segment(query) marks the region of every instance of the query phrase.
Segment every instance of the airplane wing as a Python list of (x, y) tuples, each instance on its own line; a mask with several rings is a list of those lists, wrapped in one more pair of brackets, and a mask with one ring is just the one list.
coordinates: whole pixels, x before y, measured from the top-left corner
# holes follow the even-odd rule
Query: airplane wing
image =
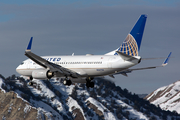
[(108, 76), (115, 78), (114, 77), (113, 75), (121, 74), (125, 76), (128, 76), (127, 73), (131, 73), (132, 71), (139, 70), (152, 69), (159, 67), (163, 67), (167, 65), (170, 58), (172, 52), (170, 52), (168, 56), (165, 60), (162, 65), (158, 66), (146, 67), (142, 68), (128, 69), (127, 69), (123, 71), (118, 72), (114, 74)]
[(69, 69), (65, 68), (61, 66), (48, 61), (37, 55), (31, 52), (31, 49), (33, 37), (31, 37), (30, 41), (26, 50), (25, 51), (25, 55), (32, 60), (41, 66), (45, 68), (50, 70), (52, 72), (58, 72), (63, 75), (66, 76), (70, 76), (74, 78), (76, 78), (80, 75), (79, 74)]

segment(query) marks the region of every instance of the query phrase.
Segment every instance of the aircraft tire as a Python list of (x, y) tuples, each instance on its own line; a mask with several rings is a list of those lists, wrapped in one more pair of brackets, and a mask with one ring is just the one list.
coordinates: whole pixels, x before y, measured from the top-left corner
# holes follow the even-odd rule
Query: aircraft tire
[(87, 88), (91, 87), (90, 86), (90, 82), (87, 82), (86, 85)]
[(33, 86), (33, 82), (29, 82), (28, 84), (29, 86)]
[(65, 85), (67, 85), (67, 80), (64, 80), (63, 83)]
[(67, 84), (69, 87), (72, 83), (71, 80), (68, 80)]
[(63, 84), (66, 85), (70, 86), (72, 84), (71, 80), (65, 80), (64, 79)]
[(90, 82), (90, 87), (93, 88), (94, 88), (94, 82)]
[(87, 88), (91, 87), (92, 89), (94, 86), (94, 82), (87, 82), (86, 85)]

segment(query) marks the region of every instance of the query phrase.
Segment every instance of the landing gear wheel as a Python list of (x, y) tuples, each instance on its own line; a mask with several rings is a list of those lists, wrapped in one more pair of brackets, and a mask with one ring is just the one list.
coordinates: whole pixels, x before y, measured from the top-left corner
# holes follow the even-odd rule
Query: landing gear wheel
[(95, 78), (91, 77), (87, 77), (86, 80), (86, 87), (89, 88), (89, 87), (93, 88), (94, 86), (94, 82), (90, 82)]
[(90, 82), (90, 87), (93, 88), (94, 88), (94, 82)]
[(67, 80), (64, 80), (63, 83), (65, 85), (67, 85)]
[(89, 82), (86, 83), (86, 87), (89, 88), (89, 87), (93, 88), (94, 86), (94, 82), (87, 81)]
[(31, 75), (29, 78), (30, 82), (26, 83), (28, 84), (26, 85), (33, 86), (33, 81), (32, 83), (33, 77)]
[(33, 82), (29, 82), (28, 84), (29, 86), (33, 86)]
[(64, 79), (63, 84), (66, 85), (70, 86), (72, 84), (71, 80), (65, 80)]

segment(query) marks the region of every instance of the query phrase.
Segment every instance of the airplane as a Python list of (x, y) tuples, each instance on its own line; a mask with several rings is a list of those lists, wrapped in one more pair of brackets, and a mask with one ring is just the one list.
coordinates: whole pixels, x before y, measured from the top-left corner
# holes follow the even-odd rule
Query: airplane
[(131, 69), (131, 66), (132, 67), (140, 63), (142, 59), (139, 55), (140, 48), (144, 30), (146, 22), (147, 16), (148, 15), (142, 14), (130, 32), (127, 36), (125, 40), (120, 46), (120, 47), (114, 50), (103, 55), (94, 55), (90, 54), (84, 55), (76, 55), (72, 54), (71, 56), (39, 56), (31, 52), (31, 49), (33, 38), (32, 36), (30, 40), (26, 50), (25, 49), (25, 54), (29, 59), (26, 60), (21, 63), (16, 69), (17, 72), (23, 76), (28, 76), (31, 81), (28, 85), (33, 85), (32, 79), (41, 79), (46, 80), (55, 77), (63, 78), (63, 84), (68, 86), (72, 84), (72, 82), (75, 83), (86, 83), (87, 88), (91, 87), (93, 89), (94, 85), (93, 79), (96, 77), (109, 75), (109, 76), (114, 78), (114, 75), (121, 74), (127, 76), (127, 73), (131, 73), (133, 71), (137, 70), (152, 69), (154, 68), (166, 66), (171, 55), (171, 51), (168, 56), (165, 60), (162, 65), (149, 67)]

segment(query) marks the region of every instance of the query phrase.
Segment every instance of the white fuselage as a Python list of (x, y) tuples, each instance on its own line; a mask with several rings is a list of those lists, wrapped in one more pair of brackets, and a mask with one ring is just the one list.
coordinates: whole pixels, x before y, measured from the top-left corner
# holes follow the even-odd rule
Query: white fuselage
[[(130, 61), (126, 61), (122, 59), (119, 55), (92, 55), (80, 56), (76, 55), (78, 56), (43, 56), (42, 58), (46, 59), (48, 61), (56, 64), (69, 69), (79, 74), (80, 74), (81, 77), (90, 77), (103, 76), (113, 74), (122, 71), (131, 67), (139, 63), (140, 57), (138, 56), (136, 56), (137, 60)], [(33, 71), (39, 69), (46, 69), (37, 64), (33, 61), (29, 59), (28, 59), (24, 61), (23, 62), (23, 63), (17, 67), (16, 71), (20, 74), (26, 76), (31, 76)], [(60, 74), (56, 74), (56, 77), (65, 77)]]

